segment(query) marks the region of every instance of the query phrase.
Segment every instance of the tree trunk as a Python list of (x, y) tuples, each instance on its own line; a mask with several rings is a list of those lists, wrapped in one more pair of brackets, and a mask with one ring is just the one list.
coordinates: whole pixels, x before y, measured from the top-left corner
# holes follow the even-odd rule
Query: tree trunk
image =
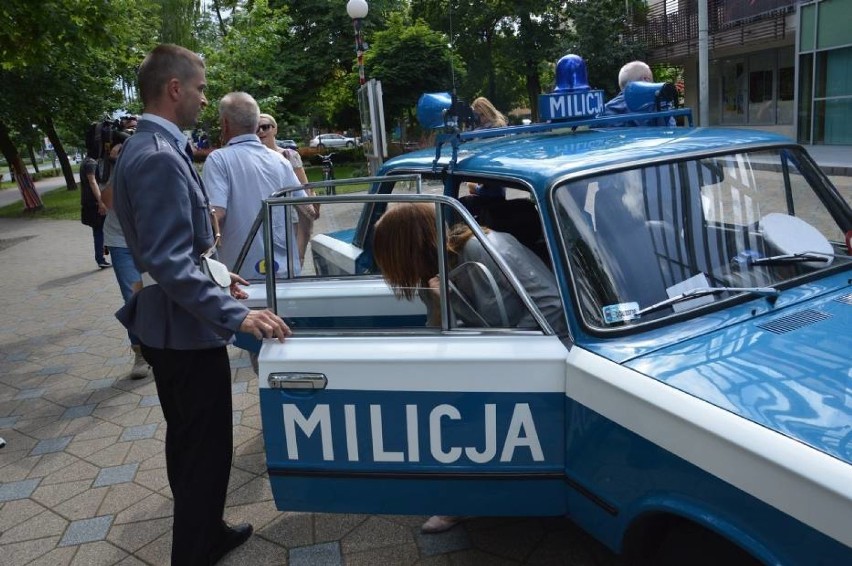
[(532, 122), (536, 124), (539, 120), (539, 115), (538, 98), (541, 93), (541, 85), (540, 78), (537, 71), (537, 66), (535, 62), (531, 62), (527, 61), (526, 84), (526, 88), (529, 101)]
[(0, 120), (0, 150), (3, 154), (17, 182), (27, 212), (32, 212), (43, 208), (44, 206), (35, 188), (31, 177), (16, 148), (9, 135), (9, 131), (4, 123)]
[(28, 144), (28, 151), (31, 161), (32, 164), (36, 173), (39, 173), (39, 169), (38, 165), (32, 144)]
[(49, 139), (53, 145), (55, 154), (59, 160), (62, 171), (66, 181), (67, 190), (72, 191), (77, 189), (77, 185), (70, 162), (59, 137), (56, 131), (52, 117), (48, 116), (44, 121), (42, 126)]

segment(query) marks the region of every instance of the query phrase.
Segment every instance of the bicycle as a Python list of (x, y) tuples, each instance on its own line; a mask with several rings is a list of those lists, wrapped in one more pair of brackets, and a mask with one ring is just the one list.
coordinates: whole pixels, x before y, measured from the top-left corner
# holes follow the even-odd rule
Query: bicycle
[[(320, 155), (322, 167), (323, 181), (330, 181), (335, 179), (334, 168), (332, 157), (336, 153), (330, 153), (326, 155)], [(328, 186), (326, 189), (326, 195), (336, 195), (336, 190), (334, 186)]]

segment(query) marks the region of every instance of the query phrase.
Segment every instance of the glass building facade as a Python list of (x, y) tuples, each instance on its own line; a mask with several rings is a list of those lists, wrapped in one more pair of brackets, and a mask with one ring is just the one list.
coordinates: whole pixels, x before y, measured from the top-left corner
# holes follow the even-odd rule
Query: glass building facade
[(852, 0), (817, 0), (800, 5), (799, 14), (797, 46), (798, 60), (798, 88), (797, 128), (798, 141), (807, 144), (852, 144), (852, 32), (849, 27), (852, 20)]

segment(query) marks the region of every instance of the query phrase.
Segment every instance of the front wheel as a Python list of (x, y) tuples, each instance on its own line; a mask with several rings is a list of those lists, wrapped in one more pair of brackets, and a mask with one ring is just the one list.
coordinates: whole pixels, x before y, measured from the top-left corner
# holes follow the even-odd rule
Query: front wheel
[(318, 143), (316, 147), (320, 150), (324, 150), (325, 149), (325, 145), (321, 143)]
[(720, 535), (693, 524), (685, 524), (670, 530), (664, 537), (649, 563), (655, 566), (680, 566), (686, 564), (697, 566), (715, 566), (725, 564), (734, 564), (744, 566), (762, 566), (762, 562), (757, 559), (746, 551)]

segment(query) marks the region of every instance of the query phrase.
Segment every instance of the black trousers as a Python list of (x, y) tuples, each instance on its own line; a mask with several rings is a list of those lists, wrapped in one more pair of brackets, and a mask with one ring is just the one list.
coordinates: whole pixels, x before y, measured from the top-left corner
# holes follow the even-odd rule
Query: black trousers
[(232, 405), (230, 364), (225, 346), (203, 350), (176, 350), (151, 348), (142, 344), (142, 354), (152, 367), (159, 397), (167, 425), (165, 448), (168, 479), (174, 499), (174, 518), (171, 562), (173, 566), (209, 565), (211, 548), (223, 535), (223, 516), (233, 452)]

